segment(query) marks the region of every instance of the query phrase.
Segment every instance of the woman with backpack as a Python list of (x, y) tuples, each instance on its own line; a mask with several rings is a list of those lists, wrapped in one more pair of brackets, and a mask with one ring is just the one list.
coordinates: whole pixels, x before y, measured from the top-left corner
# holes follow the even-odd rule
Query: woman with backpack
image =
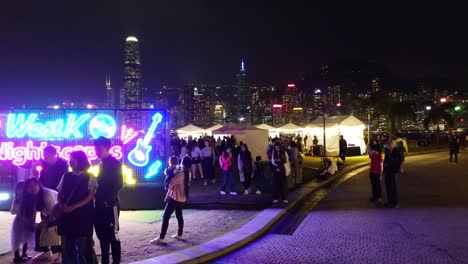
[(287, 163), (289, 158), (287, 153), (282, 147), (281, 143), (277, 142), (274, 146), (271, 157), (271, 162), (273, 170), (272, 172), (273, 198), (273, 203), (277, 203), (281, 199), (284, 203), (288, 203), (287, 197), (288, 185), (287, 187), (286, 169)]
[(246, 144), (241, 144), (240, 149), (238, 156), (238, 168), (241, 182), (243, 183), (244, 189), (244, 194), (249, 194), (249, 188), (251, 184), (254, 170), (254, 163), (251, 152), (249, 150)]
[(230, 192), (228, 193), (231, 195), (237, 195), (237, 194), (234, 189), (233, 169), (234, 165), (234, 160), (232, 156), (231, 150), (232, 149), (228, 147), (221, 155), (219, 159), (219, 163), (222, 171), (223, 178), (223, 182), (221, 187), (220, 194), (224, 195), (228, 192), (227, 189), (228, 188), (226, 185), (230, 186), (229, 187)]

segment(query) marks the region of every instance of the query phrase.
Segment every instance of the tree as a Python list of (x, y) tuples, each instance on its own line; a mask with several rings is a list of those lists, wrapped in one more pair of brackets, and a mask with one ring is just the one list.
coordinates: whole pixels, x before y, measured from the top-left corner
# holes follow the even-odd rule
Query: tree
[(453, 116), (450, 112), (451, 109), (453, 109), (453, 105), (449, 103), (448, 103), (446, 104), (445, 104), (434, 106), (429, 110), (428, 114), (424, 120), (423, 121), (423, 125), (426, 130), (429, 130), (429, 126), (430, 124), (434, 124), (436, 128), (437, 134), (436, 141), (437, 139), (437, 144), (439, 144), (440, 140), (439, 136), (440, 128), (439, 124), (445, 121), (449, 127), (454, 127), (455, 123), (454, 117)]

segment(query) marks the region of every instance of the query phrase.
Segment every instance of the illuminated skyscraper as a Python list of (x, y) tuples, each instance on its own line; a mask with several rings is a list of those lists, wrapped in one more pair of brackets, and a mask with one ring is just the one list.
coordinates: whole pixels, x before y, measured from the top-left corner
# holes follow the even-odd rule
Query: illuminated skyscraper
[(237, 75), (236, 85), (234, 86), (235, 90), (235, 95), (234, 93), (235, 98), (233, 107), (232, 118), (234, 122), (252, 122), (251, 119), (250, 109), (251, 95), (250, 89), (248, 81), (248, 77), (245, 68), (244, 62), (242, 59), (240, 71)]
[(115, 107), (115, 95), (114, 90), (111, 86), (111, 84), (110, 77), (106, 77), (106, 100), (105, 107), (109, 109), (114, 109)]
[(126, 109), (137, 109), (144, 108), (144, 104), (143, 97), (144, 90), (142, 87), (142, 79), (141, 62), (139, 46), (137, 38), (133, 36), (129, 36), (126, 40), (125, 48), (124, 53), (124, 81), (123, 86), (120, 93), (120, 107)]

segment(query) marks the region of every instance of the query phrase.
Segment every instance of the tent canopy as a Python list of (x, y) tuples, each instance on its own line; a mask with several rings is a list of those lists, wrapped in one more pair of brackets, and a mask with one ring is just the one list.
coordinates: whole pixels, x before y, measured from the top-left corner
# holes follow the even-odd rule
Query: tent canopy
[[(325, 131), (327, 147), (327, 154), (336, 155), (339, 149), (339, 141), (341, 134), (347, 142), (349, 146), (353, 146), (360, 147), (362, 153), (364, 153), (366, 148), (364, 140), (364, 134), (365, 124), (360, 120), (352, 115), (347, 116), (329, 116), (325, 118)], [(323, 119), (319, 117), (309, 124), (306, 128), (307, 133), (312, 136), (316, 135), (319, 141), (319, 145), (323, 144)], [(309, 137), (308, 142), (313, 138)], [(307, 144), (310, 145), (311, 141)]]
[(188, 125), (178, 129), (177, 131), (176, 129), (177, 134), (202, 134), (206, 131), (204, 129), (196, 126), (192, 124), (188, 124)]
[(212, 131), (213, 133), (213, 130), (219, 129), (223, 127), (223, 125), (217, 124), (213, 126), (206, 129), (205, 129), (207, 133), (207, 134), (211, 134)]
[(226, 127), (228, 124), (217, 130), (212, 131), (213, 135), (232, 135), (237, 143), (244, 142), (248, 147), (251, 152), (253, 157), (260, 156), (264, 159), (267, 159), (265, 151), (268, 145), (268, 130), (260, 129), (250, 124), (238, 125), (230, 126)]
[(303, 127), (301, 127), (292, 123), (288, 123), (288, 124), (282, 126), (277, 129), (282, 130), (289, 130), (296, 131), (303, 130)]
[[(341, 115), (339, 116), (327, 116), (325, 119), (325, 123), (327, 127), (329, 126), (344, 125), (351, 126), (364, 125), (364, 123), (353, 115)], [(306, 126), (309, 127), (323, 127), (323, 119), (322, 117), (318, 117), (308, 125)]]
[(267, 130), (276, 130), (276, 128), (267, 124), (259, 124), (261, 125), (256, 125), (257, 128)]

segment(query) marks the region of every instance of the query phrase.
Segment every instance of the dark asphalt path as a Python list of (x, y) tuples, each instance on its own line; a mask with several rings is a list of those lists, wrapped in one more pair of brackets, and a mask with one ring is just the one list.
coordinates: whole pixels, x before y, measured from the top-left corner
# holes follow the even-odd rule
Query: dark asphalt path
[(417, 156), (407, 158), (404, 173), (398, 182), (401, 208), (397, 209), (378, 208), (369, 202), (370, 186), (367, 170), (360, 172), (332, 190), (313, 208), (319, 199), (323, 197), (324, 193), (311, 197), (301, 210), (314, 208), (292, 232), (280, 232), (273, 232), (244, 248), (216, 261), (216, 263), (393, 263), (468, 263), (468, 151), (460, 154), (460, 163), (456, 166), (448, 162), (448, 153), (440, 153)]

